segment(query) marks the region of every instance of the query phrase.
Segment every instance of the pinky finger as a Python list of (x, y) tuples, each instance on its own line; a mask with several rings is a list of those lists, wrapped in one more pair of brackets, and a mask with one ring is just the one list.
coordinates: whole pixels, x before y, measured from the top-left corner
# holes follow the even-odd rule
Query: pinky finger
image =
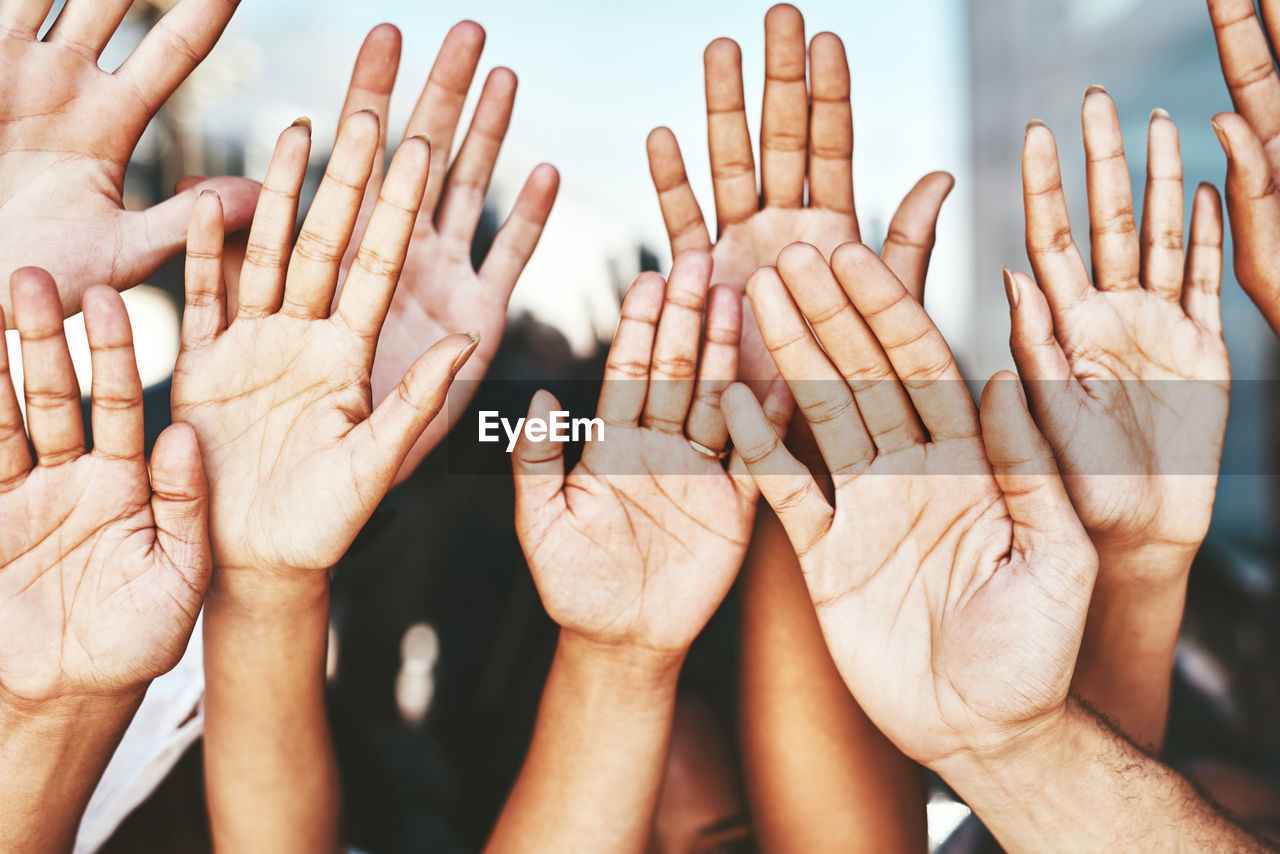
[[(795, 459), (782, 443), (776, 425), (771, 422), (748, 387), (736, 382), (723, 395), (722, 402), (725, 418), (739, 458), (783, 525), (797, 554), (801, 558), (817, 544), (831, 526), (835, 514), (810, 471)], [(736, 460), (731, 470), (739, 465)]]
[(509, 218), (499, 231), (479, 271), (479, 278), (505, 300), (509, 299), (518, 279), (537, 246), (550, 213), (559, 188), (559, 173), (552, 165), (544, 163), (536, 167), (530, 175), (516, 201)]
[(1211, 183), (1201, 183), (1194, 196), (1182, 297), (1183, 310), (1196, 324), (1213, 334), (1221, 336), (1223, 331), (1221, 314), (1220, 293), (1223, 258), (1223, 225), (1221, 204), (1217, 190)]
[(223, 211), (220, 198), (216, 192), (206, 190), (198, 198), (193, 208), (188, 235), (185, 272), (185, 304), (182, 322), (182, 347), (186, 349), (206, 346), (226, 328), (227, 319), (222, 260), (224, 242)]
[(711, 241), (704, 217), (691, 187), (679, 145), (674, 135), (668, 128), (660, 127), (650, 132), (646, 144), (651, 177), (654, 184), (673, 256), (687, 249), (711, 249)]

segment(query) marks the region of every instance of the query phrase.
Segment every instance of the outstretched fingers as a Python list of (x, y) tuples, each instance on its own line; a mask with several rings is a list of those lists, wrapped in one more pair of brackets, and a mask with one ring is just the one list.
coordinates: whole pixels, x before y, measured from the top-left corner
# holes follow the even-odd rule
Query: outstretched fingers
[(1223, 333), (1220, 296), (1222, 274), (1224, 233), (1221, 202), (1217, 190), (1212, 184), (1202, 183), (1194, 195), (1182, 299), (1183, 310), (1190, 318), (1207, 331), (1220, 337)]
[(150, 462), (150, 476), (152, 491), (151, 507), (156, 527), (156, 544), (183, 577), (186, 584), (203, 595), (209, 581), (212, 563), (208, 521), (208, 502), (209, 490), (195, 430), (186, 423), (175, 423), (163, 431), (156, 440)]
[(664, 294), (664, 301), (651, 356), (648, 393), (641, 421), (642, 426), (662, 432), (682, 434), (693, 396), (698, 367), (703, 311), (709, 286), (712, 266), (710, 255), (706, 252), (692, 251), (678, 256), (674, 261)]
[(954, 186), (954, 178), (947, 172), (933, 172), (920, 179), (904, 198), (891, 220), (881, 252), (881, 258), (918, 301), (923, 301), (926, 276), (936, 238), (936, 229), (942, 206)]
[(136, 363), (130, 322), (123, 300), (117, 292), (105, 286), (94, 286), (84, 293), (84, 318), (91, 355), (91, 421), (95, 455), (115, 459), (142, 460), (144, 452), (143, 390)]
[(1183, 228), (1184, 214), (1183, 179), (1178, 130), (1165, 111), (1158, 109), (1151, 113), (1148, 135), (1147, 176), (1140, 237), (1144, 286), (1153, 293), (1175, 302), (1181, 299), (1185, 261)]
[[(515, 491), (516, 519), (521, 527), (530, 520), (552, 518), (564, 511), (566, 503), (563, 491), (564, 475), (563, 443), (551, 441), (546, 433), (539, 439), (530, 438), (528, 430), (521, 430), (512, 454)], [(531, 400), (527, 416), (529, 420), (541, 419), (549, 423), (552, 413), (562, 409), (556, 398), (546, 390), (539, 390)]]
[(1118, 115), (1113, 101), (1101, 87), (1093, 86), (1086, 92), (1082, 108), (1082, 115), (1094, 284), (1101, 290), (1140, 288), (1140, 255), (1131, 184)]
[(1280, 232), (1280, 192), (1272, 176), (1262, 144), (1246, 122), (1237, 114), (1223, 113), (1214, 117), (1213, 126), (1227, 155), (1226, 200), (1233, 241), (1235, 273), (1241, 285), (1262, 312), (1274, 330), (1280, 331), (1280, 279), (1276, 272), (1277, 260), (1273, 237)]
[(649, 383), (650, 363), (657, 326), (662, 312), (666, 283), (658, 273), (646, 272), (637, 277), (623, 298), (618, 326), (607, 357), (598, 405), (598, 414), (606, 423), (621, 426), (636, 426), (644, 409)]
[(856, 220), (854, 201), (852, 161), (854, 143), (849, 68), (843, 43), (834, 33), (825, 32), (813, 37), (809, 47), (809, 59), (812, 91), (809, 124), (808, 179), (810, 204), (849, 215)]
[(717, 285), (712, 288), (708, 297), (703, 347), (693, 399), (685, 425), (685, 432), (688, 438), (714, 451), (720, 451), (725, 447), (728, 437), (720, 402), (723, 392), (738, 377), (738, 357), (742, 323), (742, 300), (738, 292), (729, 286)]
[(55, 466), (72, 460), (85, 454), (85, 439), (82, 419), (80, 390), (65, 336), (62, 312), (55, 283), (48, 273), (38, 268), (23, 268), (14, 272), (11, 281), (11, 294), (15, 323), (20, 335), (24, 377), (27, 420), (31, 438), (40, 466)]
[(535, 168), (526, 181), (507, 220), (499, 230), (478, 272), (479, 279), (505, 300), (509, 299), (521, 274), (536, 248), (553, 206), (559, 187), (559, 174), (555, 167), (543, 162)]
[[(8, 354), (8, 348), (4, 341), (4, 336), (0, 333), (0, 495), (16, 486), (31, 468), (31, 459), (24, 419), (17, 400)], [(0, 307), (0, 330), (4, 330), (4, 311)]]
[(646, 144), (651, 177), (654, 184), (673, 255), (689, 249), (710, 249), (712, 244), (702, 212), (691, 187), (676, 138), (668, 128), (660, 127), (650, 132)]
[(239, 4), (239, 0), (179, 0), (159, 21), (117, 71), (116, 75), (125, 80), (141, 95), (150, 113), (154, 114), (167, 99), (209, 53), (221, 35)]
[(185, 273), (185, 301), (181, 330), (182, 345), (185, 350), (207, 346), (225, 329), (227, 321), (226, 298), (223, 271), (224, 234), (221, 202), (216, 193), (206, 192), (201, 194), (193, 210), (187, 245)]
[(718, 233), (723, 233), (726, 227), (746, 219), (758, 210), (759, 204), (755, 162), (745, 108), (740, 47), (730, 39), (720, 38), (710, 43), (704, 52), (705, 84), (709, 155), (716, 209)]
[(761, 128), (761, 180), (765, 204), (789, 208), (801, 207), (804, 202), (806, 167), (808, 158), (809, 96), (806, 78), (806, 51), (803, 16), (793, 5), (779, 4), (768, 10), (765, 19), (765, 81)]
[(1022, 171), (1027, 251), (1036, 278), (1044, 289), (1056, 318), (1064, 314), (1091, 294), (1092, 286), (1082, 258), (1073, 239), (1064, 195), (1056, 145), (1053, 135), (1043, 123), (1032, 122), (1027, 127), (1023, 150)]

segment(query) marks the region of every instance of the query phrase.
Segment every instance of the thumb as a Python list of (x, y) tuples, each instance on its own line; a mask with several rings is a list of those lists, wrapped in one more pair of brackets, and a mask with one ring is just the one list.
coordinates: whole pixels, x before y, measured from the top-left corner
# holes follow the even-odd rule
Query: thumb
[(224, 228), (226, 232), (239, 231), (250, 224), (261, 187), (259, 183), (246, 178), (224, 177), (192, 183), (182, 181), (186, 189), (169, 199), (142, 211), (123, 214), (120, 259), (110, 284), (118, 289), (126, 288), (146, 279), (185, 245), (192, 208), (201, 193), (206, 190), (215, 190), (221, 198), (224, 211)]
[(1083, 555), (1092, 550), (1089, 539), (1075, 512), (1060, 476), (1051, 450), (1032, 419), (1021, 393), (1019, 379), (1011, 371), (1000, 371), (987, 384), (981, 397), (980, 416), (985, 450), (1014, 526), (1013, 547), (1015, 551), (1059, 559), (1033, 561), (1034, 566), (1068, 566), (1074, 569), (1087, 569), (1091, 561), (1073, 559), (1073, 551)]
[(882, 259), (917, 301), (922, 301), (927, 271), (936, 237), (936, 227), (942, 205), (954, 186), (954, 178), (947, 172), (933, 172), (923, 177), (907, 194), (892, 218), (881, 252)]
[(211, 569), (211, 558), (208, 524), (209, 490), (194, 429), (186, 423), (175, 423), (163, 431), (156, 441), (150, 461), (150, 476), (152, 491), (151, 507), (156, 529), (156, 544), (184, 576), (191, 587), (202, 594), (207, 586)]
[(1280, 195), (1274, 182), (1262, 143), (1242, 117), (1233, 113), (1221, 113), (1214, 117), (1212, 124), (1228, 160), (1226, 187), (1227, 210), (1234, 243), (1234, 267), (1241, 285), (1262, 312), (1272, 327), (1280, 334), (1280, 281), (1275, 272), (1274, 235), (1280, 232)]
[(347, 439), (361, 446), (354, 455), (361, 484), (380, 493), (386, 490), (411, 449), (428, 425), (445, 405), (453, 379), (477, 347), (480, 337), (478, 332), (449, 335), (431, 347), (414, 362), (402, 380), (373, 411), (367, 420), (350, 433)]
[[(566, 507), (562, 489), (565, 479), (562, 443), (552, 442), (546, 434), (541, 440), (531, 440), (526, 430), (520, 430), (512, 456), (517, 526), (538, 516), (553, 518)], [(560, 410), (561, 405), (551, 392), (540, 390), (532, 398), (527, 415), (528, 419), (538, 418), (548, 420), (552, 411)]]

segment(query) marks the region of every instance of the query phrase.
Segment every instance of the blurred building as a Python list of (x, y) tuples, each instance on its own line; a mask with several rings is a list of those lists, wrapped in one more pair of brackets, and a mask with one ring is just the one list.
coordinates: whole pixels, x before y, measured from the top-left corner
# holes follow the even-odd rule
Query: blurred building
[[(985, 376), (1012, 363), (1007, 348), (1008, 312), (1000, 279), (1001, 265), (1027, 270), (1021, 195), (1020, 156), (1026, 121), (1035, 117), (1046, 122), (1057, 137), (1068, 204), (1077, 242), (1088, 259), (1088, 224), (1079, 109), (1087, 85), (1103, 84), (1117, 103), (1139, 212), (1145, 176), (1145, 130), (1153, 107), (1166, 108), (1180, 128), (1188, 215), (1192, 196), (1199, 181), (1211, 181), (1222, 188), (1226, 162), (1209, 123), (1213, 115), (1232, 106), (1219, 69), (1212, 29), (1202, 0), (968, 0), (970, 41), (974, 192), (972, 202), (976, 291), (975, 327), (970, 350), (971, 376)], [(1217, 534), (1242, 534), (1270, 530), (1276, 504), (1271, 479), (1257, 474), (1274, 470), (1273, 416), (1263, 403), (1273, 397), (1262, 383), (1277, 378), (1276, 339), (1231, 274), (1229, 245), (1222, 304), (1234, 378), (1233, 404), (1215, 524)]]

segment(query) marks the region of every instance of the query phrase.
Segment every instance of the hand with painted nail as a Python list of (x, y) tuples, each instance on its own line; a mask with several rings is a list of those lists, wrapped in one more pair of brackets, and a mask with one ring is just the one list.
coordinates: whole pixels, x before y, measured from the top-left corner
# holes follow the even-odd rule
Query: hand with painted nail
[[(753, 522), (756, 493), (735, 455), (727, 467), (720, 457), (729, 439), (718, 406), (720, 392), (736, 376), (741, 316), (741, 302), (731, 289), (718, 286), (708, 293), (712, 265), (708, 253), (691, 250), (678, 256), (668, 282), (653, 273), (642, 274), (629, 289), (605, 371), (598, 413), (604, 424), (604, 441), (587, 443), (580, 463), (565, 477), (561, 446), (522, 435), (513, 453), (516, 487), (516, 527), (546, 609), (564, 630), (606, 645), (631, 647), (681, 657), (725, 595), (741, 563)], [(551, 395), (541, 391), (532, 402), (528, 417), (545, 418), (560, 407)], [(774, 425), (785, 424), (785, 392), (779, 383), (768, 400)], [(709, 303), (704, 333), (703, 306)]]
[(1219, 305), (1223, 233), (1218, 195), (1210, 184), (1195, 193), (1188, 240), (1183, 235), (1183, 187), (1177, 128), (1163, 111), (1153, 112), (1148, 132), (1146, 189), (1141, 227), (1137, 226), (1120, 125), (1112, 99), (1098, 87), (1089, 89), (1083, 107), (1093, 279), (1072, 239), (1053, 134), (1041, 124), (1029, 125), (1022, 157), (1027, 247), (1035, 277), (1005, 272), (1012, 318), (1011, 347), (1037, 421), (1054, 450), (1074, 504), (1100, 555), (1099, 581), (1076, 688), (1143, 745), (1158, 746), (1163, 736), (1173, 658), (1190, 563), (1207, 533), (1211, 519), (1228, 412), (1230, 369)]
[[(46, 268), (57, 282), (64, 315), (80, 311), (82, 293), (93, 284), (106, 284), (120, 290), (142, 282), (183, 246), (192, 205), (201, 188), (216, 188), (225, 199), (227, 229), (243, 228), (252, 214), (258, 191), (257, 183), (242, 178), (215, 178), (144, 211), (126, 211), (122, 200), (126, 168), (142, 133), (168, 98), (213, 47), (238, 4), (224, 0), (180, 0), (113, 74), (98, 68), (99, 56), (131, 7), (131, 0), (72, 0), (61, 9), (44, 39), (37, 35), (54, 4), (53, 0), (3, 0), (0, 4), (0, 178), (0, 280), (6, 281), (15, 268), (29, 264)], [(2, 292), (0, 307), (8, 307), (8, 292)]]
[[(407, 456), (398, 478), (406, 477), (461, 417), (497, 351), (505, 327), (508, 301), (519, 277), (537, 245), (558, 190), (559, 172), (544, 162), (533, 170), (478, 269), (473, 264), (472, 244), (483, 210), (490, 179), (513, 111), (517, 81), (511, 69), (499, 67), (489, 72), (458, 155), (450, 163), (450, 154), (466, 94), (474, 77), (485, 39), (484, 29), (471, 20), (454, 25), (445, 39), (406, 128), (406, 136), (425, 134), (432, 144), (431, 170), (398, 286), (381, 333), (372, 374), (373, 400), (379, 402), (392, 392), (427, 341), (435, 341), (461, 328), (480, 332), (480, 344), (459, 373), (446, 416), (432, 421)], [(387, 117), (400, 59), (401, 37), (396, 27), (385, 23), (371, 31), (358, 54), (342, 116), (370, 107)], [(365, 233), (383, 180), (382, 155), (387, 140), (384, 123), (375, 166), (363, 200), (355, 235)], [(344, 272), (354, 262), (354, 247), (343, 257)]]
[[(628, 290), (608, 360), (598, 410), (604, 433), (586, 444), (580, 463), (566, 476), (560, 444), (522, 432), (513, 452), (517, 531), (544, 606), (561, 630), (528, 755), (486, 848), (487, 854), (602, 850), (641, 851), (649, 844), (671, 729), (679, 672), (686, 652), (727, 593), (742, 562), (753, 523), (757, 494), (740, 458), (725, 453), (728, 437), (719, 405), (721, 391), (737, 376), (742, 299), (729, 287), (709, 287), (712, 262), (707, 252), (690, 250), (676, 257), (668, 282), (652, 272), (640, 275)], [(791, 414), (790, 398), (780, 380), (769, 389), (764, 404), (771, 430), (783, 430)], [(547, 421), (560, 405), (546, 392), (536, 394), (527, 416)]]
[(172, 392), (174, 417), (195, 426), (211, 481), (213, 554), (218, 571), (287, 574), (305, 570), (322, 576), (341, 557), (388, 488), (406, 454), (441, 407), (452, 377), (476, 346), (475, 336), (451, 335), (427, 348), (388, 397), (374, 408), (369, 380), (378, 336), (405, 257), (427, 181), (430, 151), (426, 140), (412, 136), (400, 146), (348, 272), (340, 300), (333, 304), (340, 268), (374, 164), (379, 140), (378, 120), (371, 111), (356, 112), (342, 124), (326, 173), (295, 245), (291, 240), (310, 147), (310, 129), (298, 124), (282, 133), (264, 181), (264, 193), (251, 229), (235, 314), (227, 324), (221, 258), (222, 210), (216, 195), (202, 194), (193, 216), (188, 246), (186, 312)]
[(1237, 113), (1219, 113), (1212, 124), (1227, 157), (1226, 200), (1234, 247), (1234, 270), (1240, 283), (1273, 328), (1280, 335), (1280, 247), (1274, 238), (1280, 231), (1280, 150), (1275, 143), (1280, 136), (1280, 81), (1270, 45), (1280, 38), (1280, 4), (1273, 0), (1261, 0), (1265, 29), (1258, 19), (1253, 0), (1207, 0), (1224, 77)]
[[(842, 243), (862, 239), (854, 203), (852, 168), (853, 134), (849, 68), (841, 39), (828, 31), (814, 36), (806, 51), (803, 17), (793, 5), (781, 4), (772, 7), (765, 16), (765, 80), (759, 154), (760, 186), (747, 122), (739, 45), (725, 37), (711, 42), (704, 54), (708, 137), (718, 233), (714, 243), (688, 180), (681, 152), (672, 131), (664, 127), (655, 129), (648, 138), (649, 165), (674, 255), (689, 248), (712, 250), (714, 262), (713, 282), (731, 285), (741, 294), (750, 275), (760, 266), (773, 265), (781, 248), (798, 240), (817, 246), (827, 257)], [(890, 224), (881, 255), (916, 298), (921, 298), (941, 206), (955, 182), (947, 173), (926, 174), (905, 197)], [(753, 317), (745, 317), (742, 377), (749, 381), (766, 381), (777, 374), (761, 342)]]
[(873, 722), (906, 754), (926, 764), (990, 750), (1060, 714), (1066, 699), (1097, 560), (1056, 472), (1052, 455), (1020, 399), (1017, 382), (1006, 372), (987, 384), (979, 416), (946, 342), (896, 276), (867, 248), (853, 243), (836, 251), (829, 268), (813, 247), (789, 248), (780, 257), (781, 267), (758, 270), (747, 289), (765, 341), (812, 431), (836, 490), (832, 508), (810, 473), (780, 444), (752, 395), (740, 384), (727, 389), (722, 402), (733, 442), (788, 533), (797, 554), (829, 648), (846, 683)]
[(175, 424), (159, 435), (149, 469), (144, 454), (142, 390), (134, 357), (129, 320), (119, 294), (101, 285), (85, 291), (83, 306), (92, 360), (92, 452), (86, 449), (79, 388), (63, 331), (63, 314), (56, 285), (45, 271), (25, 267), (12, 275), (12, 306), (21, 338), (27, 422), (36, 458), (34, 466), (4, 352), (0, 347), (0, 804), (0, 848), (7, 851), (68, 850), (78, 818), (149, 682), (173, 667), (185, 650), (209, 581), (210, 557), (206, 522), (207, 490), (195, 437), (189, 426)]

